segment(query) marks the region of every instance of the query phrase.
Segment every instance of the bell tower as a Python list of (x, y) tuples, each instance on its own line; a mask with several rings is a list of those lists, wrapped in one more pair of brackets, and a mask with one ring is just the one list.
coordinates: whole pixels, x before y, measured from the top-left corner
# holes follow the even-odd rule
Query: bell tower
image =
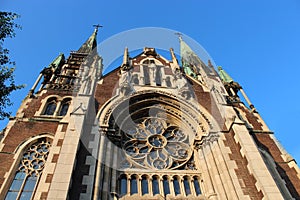
[(65, 54), (60, 54), (46, 67), (41, 71), (36, 81), (23, 101), (15, 117), (11, 118), (3, 134), (3, 138), (0, 144), (0, 157), (1, 163), (6, 163), (1, 167), (0, 174), (0, 183), (1, 187), (0, 194), (0, 199), (66, 199), (71, 181), (71, 176), (75, 162), (76, 153), (79, 146), (79, 140), (82, 127), (85, 122), (85, 115), (95, 105), (91, 105), (94, 88), (98, 79), (101, 75), (102, 61), (101, 57), (97, 53), (97, 44), (96, 40), (98, 28), (97, 26), (95, 31), (77, 51), (72, 51), (66, 59)]

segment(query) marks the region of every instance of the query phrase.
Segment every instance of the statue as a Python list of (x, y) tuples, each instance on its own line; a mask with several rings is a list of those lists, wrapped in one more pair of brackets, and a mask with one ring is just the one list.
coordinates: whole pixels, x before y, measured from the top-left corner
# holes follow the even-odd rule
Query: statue
[(155, 86), (156, 84), (156, 66), (153, 60), (150, 60), (151, 63), (148, 65), (149, 70), (149, 74), (150, 84), (151, 85)]
[(120, 77), (119, 81), (120, 93), (123, 95), (127, 95), (132, 92), (133, 92), (133, 87), (131, 82), (132, 76), (132, 68), (126, 67), (121, 67), (120, 71), (119, 72), (119, 77)]
[(188, 100), (193, 97), (193, 95), (191, 91), (190, 92), (190, 88), (186, 79), (182, 75), (181, 71), (178, 68), (175, 72), (175, 79), (179, 94), (183, 97)]

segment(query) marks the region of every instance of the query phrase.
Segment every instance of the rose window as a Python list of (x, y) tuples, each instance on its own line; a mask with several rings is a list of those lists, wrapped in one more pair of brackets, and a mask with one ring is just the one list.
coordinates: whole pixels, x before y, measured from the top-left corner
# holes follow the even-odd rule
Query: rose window
[(123, 148), (127, 156), (135, 165), (146, 168), (163, 169), (174, 169), (180, 167), (188, 161), (192, 154), (191, 146), (188, 135), (181, 129), (177, 126), (170, 123), (167, 123), (164, 119), (155, 117), (150, 117), (143, 120), (139, 123), (133, 127), (127, 129), (123, 134), (124, 139)]

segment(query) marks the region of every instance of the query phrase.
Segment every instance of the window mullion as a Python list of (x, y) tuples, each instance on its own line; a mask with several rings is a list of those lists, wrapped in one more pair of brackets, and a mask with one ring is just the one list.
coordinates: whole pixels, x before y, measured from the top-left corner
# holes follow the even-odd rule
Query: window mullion
[(25, 185), (28, 178), (29, 177), (27, 173), (26, 172), (26, 177), (24, 179), (22, 184), (18, 193), (17, 199), (15, 200), (19, 200), (23, 191)]
[(61, 101), (58, 101), (56, 105), (56, 108), (54, 112), (53, 116), (58, 116), (58, 114), (61, 108)]

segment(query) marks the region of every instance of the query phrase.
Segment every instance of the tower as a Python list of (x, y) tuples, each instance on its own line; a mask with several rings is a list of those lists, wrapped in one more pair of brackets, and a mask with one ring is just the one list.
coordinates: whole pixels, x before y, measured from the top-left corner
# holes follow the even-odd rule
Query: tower
[[(299, 169), (294, 159), (282, 148), (257, 111), (240, 85), (236, 82), (220, 67), (216, 70), (210, 61), (206, 63), (200, 59), (183, 39), (179, 37), (181, 64), (176, 57), (173, 48), (169, 51), (171, 59), (167, 59), (152, 47), (144, 47), (137, 56), (130, 57), (130, 49), (124, 47), (123, 60), (119, 67), (103, 75), (102, 57), (98, 55), (96, 38), (98, 26), (95, 31), (77, 51), (72, 51), (67, 59), (62, 53), (47, 67), (43, 69), (21, 105), (15, 117), (10, 119), (0, 144), (0, 199), (7, 199), (136, 199), (295, 199), (300, 199), (300, 176)], [(246, 102), (240, 99), (242, 95)]]

